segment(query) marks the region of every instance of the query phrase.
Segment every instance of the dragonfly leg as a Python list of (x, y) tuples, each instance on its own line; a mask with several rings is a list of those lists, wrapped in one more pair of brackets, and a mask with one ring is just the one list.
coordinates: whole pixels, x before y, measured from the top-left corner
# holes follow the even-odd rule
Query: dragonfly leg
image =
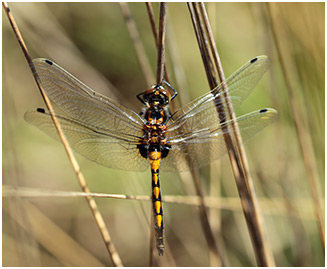
[(176, 97), (178, 93), (171, 85), (172, 84), (170, 84), (165, 80), (163, 80), (163, 84), (164, 83), (171, 89), (172, 89), (174, 93), (171, 97), (171, 101)]

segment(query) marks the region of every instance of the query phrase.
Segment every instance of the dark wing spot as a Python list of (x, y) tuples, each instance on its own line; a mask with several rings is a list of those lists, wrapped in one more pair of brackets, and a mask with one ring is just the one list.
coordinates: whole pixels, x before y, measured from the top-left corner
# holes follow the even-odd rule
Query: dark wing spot
[(261, 108), (260, 113), (265, 113), (269, 110), (266, 109), (262, 109)]
[(46, 59), (45, 62), (50, 65), (53, 65), (53, 62), (49, 60)]
[(254, 58), (249, 62), (252, 63), (253, 63), (257, 61), (258, 59), (259, 58)]
[(45, 109), (41, 108), (37, 108), (37, 112), (44, 113), (45, 113)]

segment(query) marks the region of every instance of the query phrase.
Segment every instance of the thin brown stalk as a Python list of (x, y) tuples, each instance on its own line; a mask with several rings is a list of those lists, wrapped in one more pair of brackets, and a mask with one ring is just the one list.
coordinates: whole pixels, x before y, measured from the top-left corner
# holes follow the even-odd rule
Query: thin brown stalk
[[(236, 168), (241, 167), (243, 168), (238, 172), (234, 171), (234, 175), (240, 174), (241, 178), (236, 178), (239, 193), (241, 198), (243, 197), (246, 199), (241, 199), (244, 213), (246, 217), (248, 227), (250, 231), (252, 241), (254, 245), (258, 263), (262, 266), (274, 266), (275, 264), (271, 248), (267, 239), (267, 235), (265, 234), (263, 224), (262, 226), (263, 221), (253, 185), (253, 181), (250, 172), (248, 161), (245, 152), (241, 136), (236, 121), (232, 121), (234, 141), (237, 151), (229, 152), (231, 162), (233, 163), (238, 160), (234, 156), (235, 152), (238, 152), (241, 165), (231, 165)], [(221, 63), (217, 48), (214, 40), (210, 25), (206, 12), (205, 7), (203, 3), (199, 3), (199, 6), (209, 42), (214, 62), (221, 83), (225, 80)], [(236, 117), (227, 91), (226, 90), (224, 97), (230, 119), (235, 119)], [(247, 209), (252, 208), (252, 211)]]
[(119, 4), (124, 17), (125, 22), (129, 32), (129, 34), (133, 42), (136, 53), (144, 78), (147, 83), (147, 85), (149, 85), (153, 84), (154, 78), (154, 76), (147, 56), (143, 45), (141, 41), (139, 33), (136, 26), (135, 20), (134, 20), (127, 3), (125, 2), (120, 2)]
[(158, 47), (157, 62), (156, 83), (161, 86), (164, 76), (164, 72), (165, 52), (165, 41), (166, 25), (167, 5), (165, 2), (161, 2), (160, 5), (159, 25), (158, 40)]
[[(296, 98), (295, 87), (298, 80), (298, 72), (291, 57), (292, 53), (287, 45), (281, 40), (286, 40), (288, 35), (283, 25), (281, 25), (282, 20), (279, 8), (276, 5), (268, 4), (268, 8), (271, 28), (283, 74), (284, 76), (292, 114), (294, 119), (295, 125), (306, 172), (310, 187), (313, 202), (315, 209), (316, 218), (318, 223), (321, 240), (323, 249), (325, 249), (325, 232), (323, 216), (319, 199), (320, 195), (318, 190), (317, 183), (319, 178), (317, 168), (314, 161), (315, 160), (315, 156), (311, 139), (308, 136), (309, 133), (306, 121), (300, 120), (306, 117), (301, 112), (299, 101)], [(296, 74), (296, 78), (292, 80), (291, 78), (291, 74)]]
[(14, 196), (25, 197), (40, 197), (38, 198), (47, 197), (65, 197), (69, 198), (74, 197), (85, 197), (87, 196), (99, 198), (108, 198), (126, 200), (151, 201), (150, 197), (146, 195), (136, 195), (138, 196), (132, 195), (118, 194), (96, 193), (86, 193), (82, 192), (64, 191), (50, 190), (40, 189), (25, 187), (19, 187), (19, 188), (7, 185), (3, 185), (3, 196), (6, 197)]
[[(192, 170), (193, 179), (197, 194), (200, 196), (201, 203), (200, 210), (200, 217), (202, 226), (208, 246), (210, 250), (210, 254), (212, 266), (221, 266), (222, 264), (221, 257), (217, 247), (216, 242), (212, 230), (210, 226), (208, 215), (204, 199), (204, 192), (201, 185), (198, 174), (195, 170)], [(188, 6), (199, 46), (201, 55), (206, 68), (205, 68), (209, 83), (213, 83), (214, 76), (212, 66), (209, 62), (204, 60), (209, 57), (207, 56), (208, 49), (204, 49), (207, 44), (203, 39), (203, 35), (201, 35), (199, 26), (200, 26), (197, 22), (199, 21), (198, 14), (195, 10), (195, 4), (188, 3)]]
[[(158, 49), (158, 42), (159, 44), (158, 38), (158, 34), (156, 25), (153, 11), (152, 4), (149, 2), (145, 2), (149, 18), (152, 31), (155, 41), (157, 49)], [(166, 81), (170, 83), (170, 80), (167, 68), (166, 61), (164, 61), (164, 76)]]
[[(253, 244), (258, 264), (262, 266), (274, 265), (273, 257), (267, 241), (264, 236), (261, 217), (257, 203), (252, 181), (249, 171), (248, 165), (238, 128), (235, 123), (232, 129), (233, 131), (233, 138), (228, 131), (224, 132), (224, 137), (233, 170), (242, 204), (244, 213)], [(202, 53), (209, 83), (212, 89), (217, 86), (218, 82), (214, 75), (213, 66), (215, 66), (220, 82), (224, 82), (225, 78), (222, 69), (219, 57), (205, 9), (204, 3), (193, 4), (198, 24), (199, 31), (201, 34), (198, 40), (202, 40), (203, 44), (199, 45), (200, 50), (206, 50)], [(221, 106), (217, 107), (218, 116), (222, 124), (225, 120), (226, 113), (230, 119), (235, 119), (235, 115), (226, 93), (223, 97), (227, 110), (227, 111)], [(198, 17), (202, 17), (200, 21)], [(210, 45), (210, 50), (207, 49)]]
[[(58, 191), (26, 187), (20, 187), (5, 185), (4, 184), (2, 193), (5, 198), (15, 197), (26, 198), (37, 198), (60, 197), (64, 198), (81, 197), (89, 196), (97, 198), (143, 201), (149, 201), (152, 199), (147, 195), (132, 195), (118, 194), (96, 193), (73, 192), (69, 191)], [(304, 208), (309, 203), (311, 198), (295, 198), (287, 202), (286, 209), (285, 206), (285, 201), (278, 198), (260, 198), (260, 204), (262, 204), (264, 209), (264, 214), (269, 215), (284, 216), (290, 216), (300, 220), (303, 219), (311, 221), (315, 219), (315, 215), (310, 208)], [(206, 196), (204, 197), (207, 208), (218, 209), (235, 212), (239, 212), (241, 209), (239, 199), (235, 197), (221, 198), (210, 196)], [(186, 205), (197, 207), (201, 205), (200, 197), (195, 195), (191, 196), (177, 195), (166, 195), (162, 197), (162, 201), (166, 203)], [(300, 214), (297, 210), (289, 209), (290, 207), (294, 208), (294, 205), (304, 209)], [(323, 198), (319, 201), (322, 202)]]
[[(86, 182), (72, 151), (56, 117), (55, 117), (51, 103), (44, 90), (41, 84), (40, 79), (37, 73), (31, 57), (25, 44), (21, 34), (10, 10), (7, 3), (3, 2), (3, 6), (13, 30), (15, 34), (31, 70), (42, 97), (49, 111), (54, 124), (57, 130), (64, 147), (82, 190), (87, 193), (90, 192), (86, 184)], [(86, 198), (89, 206), (94, 217), (107, 249), (110, 256), (113, 262), (117, 266), (122, 266), (122, 263), (118, 254), (111, 240), (111, 237), (105, 225), (105, 223), (101, 215), (93, 198), (87, 196)]]

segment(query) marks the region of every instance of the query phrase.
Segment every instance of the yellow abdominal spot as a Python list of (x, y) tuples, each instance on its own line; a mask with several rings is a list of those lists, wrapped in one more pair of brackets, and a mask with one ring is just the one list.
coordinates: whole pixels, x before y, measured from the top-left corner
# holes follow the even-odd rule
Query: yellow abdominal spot
[(157, 200), (158, 198), (160, 193), (160, 189), (158, 187), (154, 187), (153, 189), (153, 193), (156, 198)]
[(153, 176), (153, 180), (156, 185), (158, 182), (158, 173), (154, 173)]
[(162, 216), (161, 215), (157, 215), (156, 218), (157, 222), (157, 226), (160, 227), (162, 226)]
[(160, 213), (161, 203), (160, 201), (156, 201), (155, 204), (155, 209), (157, 214), (159, 214)]
[(151, 160), (150, 158), (150, 162), (151, 168), (155, 171), (157, 171), (159, 169), (160, 163), (160, 159), (156, 160)]

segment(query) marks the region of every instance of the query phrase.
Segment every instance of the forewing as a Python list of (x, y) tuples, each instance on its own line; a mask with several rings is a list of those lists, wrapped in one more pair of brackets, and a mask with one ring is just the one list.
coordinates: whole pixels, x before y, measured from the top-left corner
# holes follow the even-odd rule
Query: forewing
[[(192, 131), (188, 131), (167, 139), (167, 144), (172, 146), (166, 158), (162, 160), (160, 169), (164, 171), (185, 171), (206, 165), (215, 160), (220, 158), (228, 152), (225, 143), (223, 133), (232, 131), (232, 120), (224, 122), (224, 126), (222, 126), (217, 122), (210, 125), (203, 126)], [(256, 111), (242, 116), (236, 119), (244, 142), (248, 140), (271, 123), (277, 118), (277, 111), (269, 108)]]
[(33, 61), (42, 84), (47, 94), (58, 106), (75, 119), (94, 128), (104, 129), (108, 131), (115, 131), (123, 133), (128, 133), (141, 132), (140, 130), (143, 126), (144, 122), (142, 118), (135, 112), (119, 104), (113, 100), (105, 96), (95, 92), (55, 63), (46, 59), (34, 59)]
[[(218, 122), (217, 110), (220, 106), (224, 106), (221, 97), (228, 90), (230, 100), (232, 103), (234, 109), (240, 106), (260, 80), (263, 75), (267, 70), (270, 62), (267, 56), (258, 56), (247, 63), (240, 68), (223, 82), (210, 92), (198, 98), (175, 112), (167, 123), (167, 127), (172, 136), (182, 132), (192, 132)], [(222, 120), (226, 120), (225, 116)]]
[[(111, 131), (106, 128), (98, 128), (70, 118), (57, 115), (58, 120), (71, 147), (77, 152), (89, 159), (101, 165), (112, 168), (133, 171), (145, 171), (149, 166), (148, 160), (141, 156), (137, 148), (137, 144), (140, 138), (140, 130), (134, 132), (124, 133), (119, 130), (115, 131)], [(29, 123), (36, 126), (55, 139), (59, 140), (59, 137), (48, 112), (39, 109), (38, 111), (25, 112), (25, 120)]]

